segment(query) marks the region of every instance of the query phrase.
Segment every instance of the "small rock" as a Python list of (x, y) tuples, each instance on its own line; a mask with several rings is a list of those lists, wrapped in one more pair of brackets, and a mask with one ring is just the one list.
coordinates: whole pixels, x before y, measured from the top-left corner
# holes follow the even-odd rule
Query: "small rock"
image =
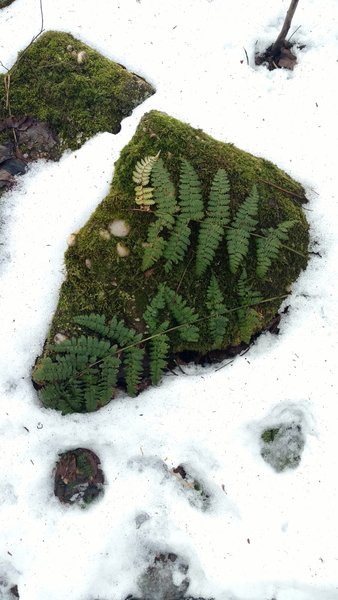
[(70, 248), (70, 246), (74, 246), (76, 242), (76, 235), (75, 233), (71, 233), (68, 237), (67, 240), (67, 244)]
[(112, 237), (107, 229), (101, 229), (99, 232), (100, 237), (105, 240), (108, 240)]
[(130, 225), (125, 221), (121, 219), (117, 219), (110, 223), (108, 227), (108, 228), (111, 234), (115, 236), (115, 237), (119, 237), (123, 238), (127, 236), (129, 234), (130, 230)]
[(130, 252), (129, 248), (128, 248), (123, 244), (119, 242), (116, 246), (117, 254), (121, 257), (125, 257), (129, 256)]
[(92, 263), (91, 259), (87, 258), (85, 261), (85, 266), (89, 269), (91, 269), (92, 265)]
[(87, 57), (87, 55), (85, 51), (79, 51), (77, 55), (77, 60), (78, 64), (83, 64), (85, 61)]
[(55, 344), (59, 344), (63, 342), (69, 338), (64, 334), (60, 332), (59, 332), (54, 336), (53, 340), (54, 339)]

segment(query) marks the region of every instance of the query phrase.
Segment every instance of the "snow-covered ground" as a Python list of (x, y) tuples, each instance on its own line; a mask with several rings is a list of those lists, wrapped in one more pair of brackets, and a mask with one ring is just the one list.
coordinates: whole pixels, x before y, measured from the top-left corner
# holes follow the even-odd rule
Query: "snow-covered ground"
[[(8, 598), (6, 590), (17, 583), (21, 600), (123, 600), (128, 594), (141, 595), (136, 583), (156, 553), (175, 552), (189, 567), (189, 595), (220, 600), (338, 600), (338, 492), (337, 457), (338, 254), (337, 149), (338, 13), (336, 0), (310, 0), (299, 3), (291, 31), (300, 26), (293, 39), (307, 46), (298, 53), (298, 64), (293, 72), (254, 67), (254, 48), (262, 50), (276, 38), (290, 0), (52, 0), (43, 0), (44, 28), (66, 30), (149, 80), (158, 91), (126, 120), (118, 136), (101, 133), (75, 153), (64, 156), (58, 164), (36, 163), (1, 200), (0, 327), (1, 452), (0, 462), (0, 598)], [(312, 249), (322, 255), (314, 255), (286, 302), (291, 308), (282, 318), (280, 335), (263, 334), (247, 354), (228, 364), (203, 369), (190, 366), (184, 374), (167, 376), (158, 388), (149, 389), (134, 400), (121, 396), (96, 414), (63, 416), (41, 407), (30, 380), (31, 367), (42, 348), (64, 274), (63, 257), (68, 235), (80, 227), (108, 191), (118, 153), (131, 138), (142, 114), (153, 108), (165, 111), (221, 139), (274, 162), (304, 184), (310, 201), (305, 210), (311, 226)], [(62, 506), (54, 495), (52, 471), (59, 452), (78, 447), (90, 447), (100, 456), (107, 481), (103, 498), (87, 510)], [(0, 61), (9, 68), (40, 27), (40, 0), (18, 0), (0, 12)], [(277, 474), (260, 456), (261, 431), (282, 422), (299, 422), (306, 437), (300, 467)], [(183, 463), (210, 494), (209, 508), (202, 511), (192, 492), (184, 489), (169, 470)]]

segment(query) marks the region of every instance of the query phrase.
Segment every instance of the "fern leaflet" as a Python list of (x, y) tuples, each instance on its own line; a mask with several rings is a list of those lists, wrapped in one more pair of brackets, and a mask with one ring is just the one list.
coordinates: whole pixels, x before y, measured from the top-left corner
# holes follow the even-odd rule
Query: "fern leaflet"
[(164, 252), (164, 257), (166, 261), (164, 268), (166, 273), (170, 272), (173, 266), (173, 264), (177, 264), (183, 260), (190, 243), (190, 237), (191, 231), (186, 221), (182, 220), (177, 220), (173, 231), (165, 247)]
[(168, 287), (166, 285), (165, 290), (165, 295), (168, 309), (178, 324), (183, 326), (178, 329), (179, 335), (183, 341), (192, 342), (198, 341), (199, 337), (199, 327), (193, 324), (199, 319), (199, 315), (193, 311), (195, 310), (186, 304), (188, 303), (177, 293)]
[(273, 261), (277, 259), (283, 242), (287, 240), (289, 229), (293, 227), (296, 222), (292, 220), (281, 222), (275, 229), (271, 227), (262, 231), (265, 237), (257, 238), (256, 242), (257, 246), (257, 263), (256, 272), (259, 278), (263, 278), (265, 277)]
[(141, 160), (136, 163), (135, 169), (133, 173), (133, 181), (137, 184), (135, 188), (135, 202), (139, 205), (149, 205), (154, 204), (154, 200), (152, 198), (153, 188), (147, 187), (149, 183), (151, 171), (153, 167), (159, 156), (159, 152), (156, 156), (148, 156)]
[(213, 261), (216, 251), (224, 235), (225, 227), (228, 225), (230, 217), (230, 197), (229, 195), (230, 185), (225, 169), (219, 169), (214, 178), (210, 192), (206, 218), (202, 221), (199, 233), (196, 258), (196, 272), (198, 276), (203, 275), (207, 268)]
[(151, 177), (152, 184), (154, 189), (154, 193), (153, 197), (156, 205), (155, 214), (159, 220), (161, 228), (165, 228), (169, 230), (173, 228), (175, 221), (175, 213), (177, 213), (179, 209), (176, 199), (175, 187), (170, 178), (170, 174), (166, 168), (162, 159), (158, 159), (152, 168)]
[(229, 321), (228, 317), (224, 315), (227, 311), (224, 301), (224, 297), (221, 291), (216, 278), (213, 273), (207, 291), (207, 300), (206, 305), (211, 317), (208, 319), (208, 323), (210, 335), (213, 342), (213, 348), (217, 349), (221, 347)]
[(181, 167), (179, 188), (180, 208), (181, 210), (179, 218), (188, 222), (191, 220), (199, 221), (204, 217), (203, 202), (201, 190), (201, 185), (195, 170), (189, 162), (185, 160), (182, 160)]
[(226, 235), (230, 270), (232, 273), (236, 273), (239, 267), (247, 255), (249, 248), (249, 243), (250, 237), (256, 228), (257, 222), (258, 203), (259, 199), (256, 186), (253, 186), (250, 194), (239, 208)]

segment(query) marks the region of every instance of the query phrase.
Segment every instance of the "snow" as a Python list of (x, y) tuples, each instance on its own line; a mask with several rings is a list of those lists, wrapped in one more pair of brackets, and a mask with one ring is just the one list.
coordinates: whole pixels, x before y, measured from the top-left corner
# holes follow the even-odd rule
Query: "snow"
[[(156, 1), (148, 0), (43, 0), (44, 29), (66, 30), (149, 80), (158, 91), (125, 120), (118, 136), (101, 133), (76, 152), (64, 155), (58, 164), (37, 162), (1, 200), (0, 329), (1, 452), (0, 457), (0, 599), (8, 599), (9, 588), (17, 583), (21, 600), (123, 600), (129, 594), (142, 595), (142, 576), (156, 554), (174, 552), (189, 566), (189, 596), (230, 600), (338, 600), (338, 483), (335, 460), (337, 445), (338, 218), (336, 153), (337, 141), (338, 12), (335, 0), (308, 0), (297, 8), (291, 31), (301, 26), (293, 38), (307, 47), (297, 52), (298, 64), (293, 72), (272, 71), (253, 66), (254, 47), (263, 50), (278, 35), (289, 1), (271, 0), (186, 0)], [(81, 227), (109, 189), (115, 159), (133, 134), (142, 114), (152, 109), (162, 110), (215, 136), (276, 163), (305, 185), (310, 202), (306, 207), (314, 255), (284, 304), (291, 308), (282, 316), (280, 336), (264, 333), (246, 355), (206, 369), (189, 366), (184, 374), (168, 375), (158, 387), (147, 390), (134, 400), (121, 396), (96, 414), (62, 416), (41, 407), (30, 380), (31, 367), (42, 348), (64, 275), (63, 258), (68, 236)], [(85, 510), (62, 506), (54, 495), (52, 473), (59, 452), (78, 447), (89, 447), (99, 455), (106, 478), (104, 498)], [(39, 0), (18, 0), (0, 12), (0, 61), (9, 68), (40, 27)], [(282, 423), (300, 423), (306, 440), (299, 467), (278, 473), (261, 458), (261, 433)], [(181, 463), (209, 494), (209, 503), (204, 509), (192, 490), (186, 490), (170, 470)], [(173, 566), (173, 582), (178, 585), (184, 575)]]

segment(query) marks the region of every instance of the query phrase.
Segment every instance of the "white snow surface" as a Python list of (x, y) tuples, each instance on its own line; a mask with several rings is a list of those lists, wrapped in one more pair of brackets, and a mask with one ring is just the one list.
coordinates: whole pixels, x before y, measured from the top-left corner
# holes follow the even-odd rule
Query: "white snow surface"
[[(157, 92), (124, 120), (120, 134), (100, 133), (76, 152), (64, 155), (58, 164), (38, 161), (1, 200), (0, 327), (1, 450), (0, 457), (0, 599), (8, 598), (8, 588), (17, 583), (21, 600), (124, 600), (128, 594), (140, 595), (139, 578), (158, 552), (174, 552), (189, 565), (189, 596), (230, 600), (338, 600), (338, 492), (337, 455), (338, 256), (337, 147), (338, 13), (336, 0), (311, 0), (299, 3), (291, 31), (300, 26), (293, 39), (306, 47), (297, 51), (298, 63), (294, 71), (270, 71), (254, 65), (254, 48), (263, 49), (277, 37), (290, 0), (74, 0), (43, 0), (44, 28), (67, 31), (149, 80)], [(133, 135), (142, 115), (151, 109), (162, 110), (220, 139), (273, 161), (305, 186), (310, 203), (304, 208), (311, 227), (311, 248), (315, 253), (285, 302), (290, 308), (282, 318), (280, 336), (264, 333), (246, 355), (210, 368), (190, 366), (184, 374), (166, 376), (160, 386), (146, 390), (134, 400), (122, 395), (96, 414), (67, 416), (42, 408), (30, 379), (31, 368), (42, 349), (64, 275), (63, 257), (68, 235), (80, 228), (107, 193), (118, 154)], [(106, 479), (104, 497), (86, 510), (62, 506), (53, 493), (53, 469), (59, 453), (77, 447), (90, 447), (99, 455)], [(0, 61), (8, 68), (40, 28), (39, 0), (18, 0), (0, 12)], [(282, 422), (300, 422), (306, 440), (299, 467), (278, 474), (260, 456), (260, 436), (264, 429)], [(210, 506), (203, 512), (169, 471), (182, 462), (210, 494)], [(137, 515), (148, 516), (141, 525)]]

